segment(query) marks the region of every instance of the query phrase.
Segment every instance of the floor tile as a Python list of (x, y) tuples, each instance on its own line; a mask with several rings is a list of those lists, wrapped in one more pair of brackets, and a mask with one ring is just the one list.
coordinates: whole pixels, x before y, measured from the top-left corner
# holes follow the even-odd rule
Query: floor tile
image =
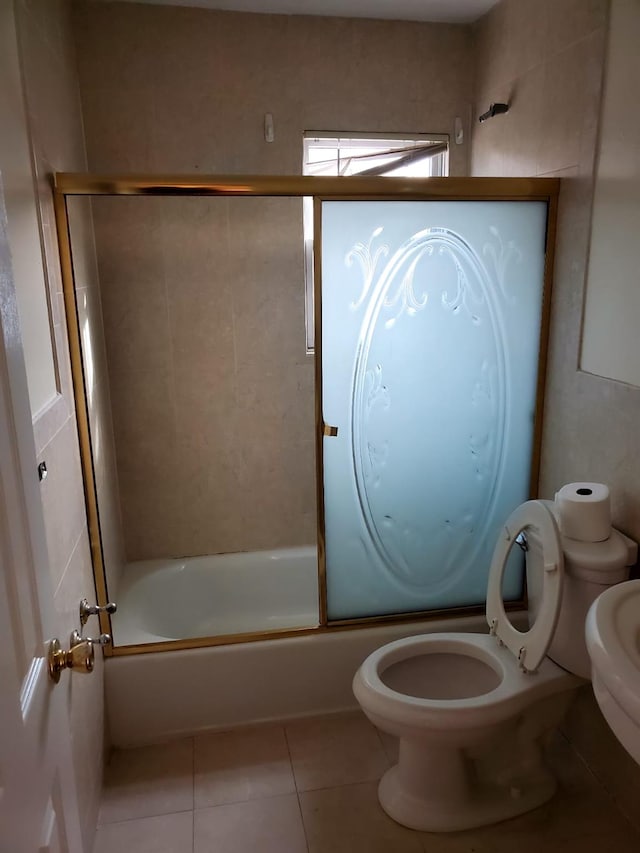
[(194, 853), (308, 853), (297, 796), (291, 794), (196, 810), (194, 814)]
[(193, 811), (184, 812), (107, 824), (98, 827), (93, 853), (192, 853), (193, 837)]
[(390, 764), (393, 765), (398, 762), (399, 752), (399, 738), (382, 731), (378, 729), (378, 734), (382, 743), (385, 753)]
[(288, 724), (285, 729), (290, 751), (297, 791), (306, 791), (379, 779), (389, 764), (376, 730), (361, 713), (296, 721)]
[(537, 819), (544, 824), (545, 830), (553, 833), (554, 840), (569, 841), (578, 838), (589, 839), (600, 835), (619, 834), (631, 828), (605, 790), (566, 740), (559, 734), (554, 734), (548, 756), (551, 768), (558, 781), (558, 789), (555, 796), (538, 811), (539, 815), (533, 813), (528, 817), (531, 822)]
[(196, 808), (243, 801), (295, 792), (295, 786), (284, 729), (280, 727), (261, 728), (218, 733), (196, 737), (194, 743), (195, 786), (194, 791)]
[(615, 849), (616, 853), (629, 853), (640, 848), (640, 840), (634, 830), (625, 820), (608, 796), (572, 749), (560, 735), (554, 735), (549, 755), (549, 763), (559, 782), (557, 793), (541, 807), (508, 821), (459, 833), (421, 833), (425, 853), (511, 853), (538, 853), (542, 850), (557, 851), (564, 853), (588, 853), (592, 850)]
[(400, 853), (422, 853), (423, 849), (420, 834), (399, 825), (389, 818), (380, 807), (377, 796), (377, 783), (365, 783), (300, 793), (300, 803), (310, 853)]
[(599, 795), (605, 793), (596, 778), (572, 747), (568, 740), (559, 732), (554, 732), (551, 737), (547, 751), (547, 759), (550, 767), (558, 780), (560, 790), (566, 793), (574, 793), (581, 794), (585, 792), (590, 792)]
[(553, 824), (532, 826), (521, 818), (513, 820), (487, 827), (456, 833), (420, 833), (424, 853), (541, 853), (546, 850), (550, 853), (598, 853), (610, 850), (616, 853), (637, 853), (640, 842), (637, 835), (630, 834), (624, 830), (594, 834), (586, 833), (566, 839), (562, 833), (558, 833)]
[(397, 748), (395, 739), (374, 729), (362, 714), (343, 714), (273, 726), (200, 736), (169, 744), (115, 752), (106, 770), (101, 817), (93, 853), (193, 853), (256, 853), (328, 853), (538, 853), (542, 850), (578, 853), (611, 849), (618, 853), (636, 853), (640, 848), (639, 836), (565, 738), (555, 733), (547, 758), (558, 779), (558, 793), (540, 808), (504, 823), (458, 833), (419, 833), (400, 826), (385, 815), (377, 799), (377, 779), (395, 759)]
[(100, 815), (100, 824), (189, 810), (193, 809), (193, 743), (191, 739), (184, 739), (176, 742), (114, 752), (106, 768)]

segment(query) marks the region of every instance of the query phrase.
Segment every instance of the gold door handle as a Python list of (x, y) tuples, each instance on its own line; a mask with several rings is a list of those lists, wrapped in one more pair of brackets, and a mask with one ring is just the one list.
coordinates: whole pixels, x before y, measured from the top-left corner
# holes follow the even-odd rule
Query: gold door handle
[(323, 422), (323, 436), (336, 437), (338, 434), (338, 427), (329, 425)]
[(67, 651), (62, 650), (59, 639), (55, 638), (49, 642), (48, 655), (49, 674), (52, 681), (57, 684), (60, 679), (61, 672), (66, 668), (81, 672), (88, 673), (93, 672), (95, 655), (93, 645), (90, 641), (84, 640), (74, 645)]

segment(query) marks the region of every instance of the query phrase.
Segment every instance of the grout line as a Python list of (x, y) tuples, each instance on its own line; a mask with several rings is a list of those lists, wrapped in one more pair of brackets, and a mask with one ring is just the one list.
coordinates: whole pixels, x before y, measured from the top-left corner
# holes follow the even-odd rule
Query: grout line
[(156, 812), (152, 814), (144, 814), (121, 819), (117, 820), (103, 821), (99, 819), (96, 828), (118, 824), (129, 823), (133, 821), (144, 820), (167, 816), (168, 815), (181, 814), (189, 812), (193, 812), (193, 809), (184, 808), (186, 809), (180, 809), (168, 811)]
[(231, 806), (244, 805), (281, 798), (289, 797), (298, 791), (293, 791), (274, 793), (241, 799), (226, 800), (222, 802), (218, 802), (200, 806), (192, 811), (206, 811)]
[(382, 775), (375, 778), (341, 783), (325, 785), (299, 791), (298, 794), (313, 794), (318, 792), (345, 788), (349, 788), (364, 785), (377, 785), (380, 781)]
[(190, 738), (192, 746), (192, 818), (192, 853), (195, 851), (195, 739), (194, 735)]
[(295, 775), (287, 731), (286, 726), (282, 726), (284, 736), (292, 775), (293, 779), (300, 817), (307, 850), (307, 853), (310, 853), (309, 839), (307, 833), (307, 829), (305, 823), (300, 798), (300, 793)]
[(60, 579), (54, 591), (54, 601), (60, 590), (68, 570), (73, 560), (83, 538), (83, 534), (87, 531), (87, 535), (89, 534), (85, 523), (79, 533), (71, 549), (69, 558), (60, 577)]
[(75, 412), (72, 413), (69, 409), (69, 402), (63, 392), (58, 392), (57, 396), (46, 410), (37, 415), (34, 424), (34, 433), (39, 425), (40, 421), (50, 417), (51, 420), (58, 415), (51, 415), (49, 414), (64, 404), (67, 408), (67, 413), (62, 423), (55, 428), (53, 433), (46, 441), (40, 449), (36, 448), (36, 455), (39, 457), (46, 454), (50, 445), (58, 436), (67, 425), (68, 421), (75, 417)]
[[(234, 298), (235, 288), (232, 288), (230, 304), (231, 312), (232, 335), (233, 351), (234, 373), (234, 393), (237, 393), (238, 354), (237, 349), (236, 310), (235, 309)], [(230, 237), (231, 233), (230, 222), (230, 206), (229, 199), (225, 199), (225, 251), (226, 255), (225, 260), (228, 261), (230, 254)], [(228, 286), (229, 282), (227, 277), (226, 285)]]
[(632, 831), (638, 834), (638, 828), (619, 803), (614, 793), (591, 766), (578, 748), (573, 742), (567, 733), (563, 729), (559, 728), (555, 731), (562, 737), (577, 760), (596, 785), (599, 790), (603, 793), (605, 798), (614, 808), (619, 815)]
[(378, 737), (379, 742), (385, 759), (387, 763), (387, 769), (393, 766), (393, 762), (388, 753), (385, 743), (383, 739), (381, 730), (374, 726), (375, 731)]
[(173, 436), (177, 442), (178, 430), (178, 419), (177, 396), (174, 327), (175, 322), (173, 298), (173, 289), (175, 285), (175, 280), (169, 281), (167, 275), (167, 251), (165, 237), (167, 231), (166, 208), (163, 204), (161, 210), (159, 227), (162, 241), (162, 270), (163, 292), (165, 304), (165, 312), (167, 327), (168, 372), (171, 408), (172, 430)]
[(284, 736), (290, 768), (292, 776), (294, 783), (295, 792), (298, 793), (298, 787), (292, 759), (291, 750), (287, 733), (287, 729), (286, 725), (282, 725), (282, 731)]

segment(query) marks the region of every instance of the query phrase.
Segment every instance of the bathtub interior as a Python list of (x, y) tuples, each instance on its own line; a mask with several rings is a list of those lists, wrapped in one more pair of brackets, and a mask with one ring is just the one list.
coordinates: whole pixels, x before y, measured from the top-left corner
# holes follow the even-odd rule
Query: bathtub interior
[(123, 575), (118, 596), (118, 610), (112, 618), (114, 646), (141, 645), (158, 642), (312, 627), (319, 624), (318, 595), (317, 552), (316, 546), (302, 546), (268, 551), (235, 553), (176, 559), (150, 560), (129, 563)]

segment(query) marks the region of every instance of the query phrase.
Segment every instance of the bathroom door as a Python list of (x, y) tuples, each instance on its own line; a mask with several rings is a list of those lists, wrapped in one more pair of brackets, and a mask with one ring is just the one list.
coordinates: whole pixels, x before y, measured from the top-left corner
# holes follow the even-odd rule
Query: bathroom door
[[(324, 201), (321, 205), (321, 298), (322, 439), (326, 597), (328, 622), (483, 604), (492, 550), (502, 522), (530, 493), (544, 284), (547, 202), (536, 201)], [(522, 590), (522, 574), (515, 570), (506, 582), (505, 597), (519, 598)]]
[[(83, 853), (71, 748), (68, 673), (64, 674), (60, 685), (54, 688), (48, 677), (46, 650), (55, 626), (53, 594), (48, 561), (24, 363), (6, 231), (3, 190), (0, 183), (0, 682), (0, 851), (14, 853)], [(59, 637), (66, 644), (68, 636)]]

